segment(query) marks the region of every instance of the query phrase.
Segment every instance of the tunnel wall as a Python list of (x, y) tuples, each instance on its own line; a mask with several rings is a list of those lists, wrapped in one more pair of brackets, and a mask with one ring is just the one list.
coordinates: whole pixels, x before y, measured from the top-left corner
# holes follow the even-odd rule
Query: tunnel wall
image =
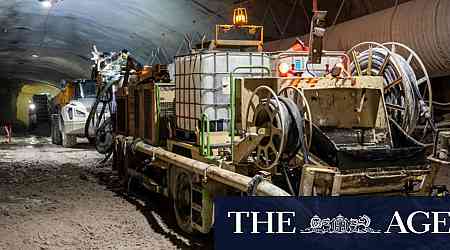
[(371, 41), (382, 42), (400, 42), (412, 48), (421, 57), (429, 72), (430, 76), (436, 77), (450, 75), (450, 0), (414, 0), (395, 7), (346, 22), (329, 28), (325, 36), (324, 45), (327, 50), (347, 50), (359, 42)]
[(48, 93), (52, 96), (55, 96), (59, 91), (59, 89), (53, 86), (46, 84), (34, 83), (29, 84), (24, 84), (18, 93), (16, 100), (16, 114), (15, 116), (17, 120), (22, 123), (27, 127), (29, 123), (28, 111), (29, 103), (31, 103), (33, 95), (37, 94)]
[[(450, 0), (413, 0), (388, 9), (358, 18), (327, 28), (324, 38), (324, 50), (330, 50), (347, 51), (357, 44), (361, 42), (373, 41), (378, 42), (399, 42), (408, 46), (416, 52), (422, 59), (431, 77), (450, 76)], [(300, 39), (308, 43), (309, 35), (303, 35)], [(277, 40), (274, 44), (278, 43), (284, 44)]]
[(16, 105), (17, 95), (20, 89), (20, 87), (17, 83), (13, 82), (10, 80), (0, 79), (0, 122), (7, 121), (13, 121), (13, 123), (16, 123)]
[(20, 80), (0, 79), (0, 120), (7, 121), (12, 121), (15, 130), (22, 130), (27, 128), (28, 122), (28, 105), (31, 100), (33, 95), (45, 92), (55, 95), (59, 92), (59, 89), (49, 84), (35, 83), (29, 83)]

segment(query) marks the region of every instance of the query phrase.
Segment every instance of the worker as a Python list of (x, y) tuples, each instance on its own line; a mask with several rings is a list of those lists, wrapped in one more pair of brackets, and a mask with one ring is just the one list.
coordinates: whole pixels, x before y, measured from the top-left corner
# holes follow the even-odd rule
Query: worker
[(5, 132), (6, 138), (5, 143), (11, 143), (12, 141), (12, 126), (11, 122), (7, 121), (9, 122), (3, 122), (3, 128)]

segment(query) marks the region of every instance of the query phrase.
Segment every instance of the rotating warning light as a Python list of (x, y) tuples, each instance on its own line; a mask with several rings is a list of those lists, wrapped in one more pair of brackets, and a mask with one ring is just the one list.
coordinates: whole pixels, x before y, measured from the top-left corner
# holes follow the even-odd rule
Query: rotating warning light
[(236, 8), (235, 10), (234, 8), (233, 24), (236, 25), (245, 25), (248, 23), (248, 19), (247, 12), (245, 8)]

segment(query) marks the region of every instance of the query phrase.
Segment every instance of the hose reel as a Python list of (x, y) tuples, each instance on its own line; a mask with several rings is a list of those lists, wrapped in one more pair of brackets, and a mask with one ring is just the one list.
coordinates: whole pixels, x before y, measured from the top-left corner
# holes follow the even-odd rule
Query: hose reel
[[(295, 157), (299, 150), (303, 148), (306, 153), (305, 135), (304, 130), (304, 115), (300, 110), (296, 102), (292, 99), (282, 95), (278, 96), (272, 89), (267, 86), (259, 86), (253, 93), (250, 99), (246, 115), (246, 131), (250, 131), (253, 127), (263, 137), (256, 146), (256, 149), (250, 157), (259, 169), (270, 170), (281, 162), (288, 162)], [(255, 97), (259, 97), (259, 102), (255, 105)], [(281, 91), (286, 94), (289, 91)], [(269, 94), (264, 97), (263, 93)]]
[[(366, 42), (356, 45), (346, 53), (353, 59), (349, 70), (353, 76), (382, 76), (384, 79), (384, 94), (386, 106), (389, 116), (399, 124), (401, 128), (411, 135), (415, 132), (418, 125), (424, 121), (434, 129), (434, 125), (431, 112), (432, 108), (432, 96), (430, 79), (423, 63), (416, 53), (406, 46), (399, 43), (386, 43), (382, 44), (374, 42)], [(425, 130), (421, 138), (425, 137), (427, 131)], [(429, 100), (427, 106), (425, 99)]]

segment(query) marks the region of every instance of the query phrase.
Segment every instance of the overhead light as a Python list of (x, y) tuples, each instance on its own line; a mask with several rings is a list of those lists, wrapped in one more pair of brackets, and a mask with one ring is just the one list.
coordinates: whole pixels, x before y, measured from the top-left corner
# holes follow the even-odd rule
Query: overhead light
[(51, 8), (52, 6), (52, 1), (50, 0), (39, 0), (39, 1), (44, 8)]
[(32, 57), (35, 58), (39, 58), (39, 55), (35, 54), (33, 54)]

